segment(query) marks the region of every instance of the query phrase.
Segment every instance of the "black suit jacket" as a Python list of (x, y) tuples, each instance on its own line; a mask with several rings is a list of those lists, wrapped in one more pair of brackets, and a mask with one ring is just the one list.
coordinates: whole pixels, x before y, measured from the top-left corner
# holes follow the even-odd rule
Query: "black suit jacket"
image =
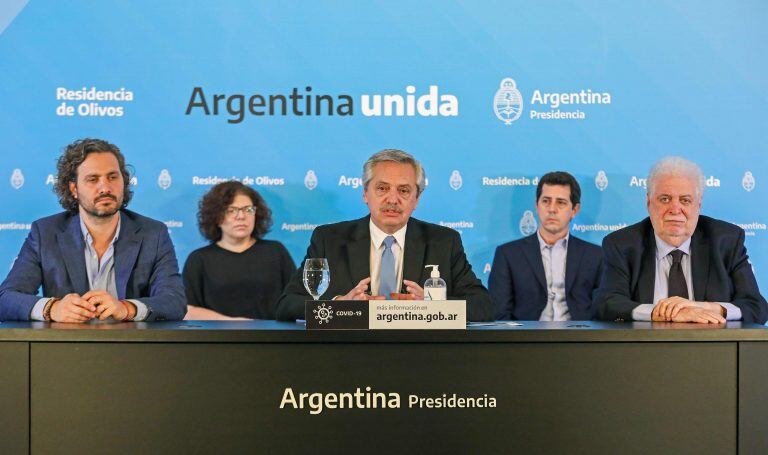
[[(480, 321), (493, 320), (494, 312), (493, 303), (486, 289), (475, 275), (466, 258), (459, 233), (451, 229), (410, 218), (406, 232), (403, 268), (403, 278), (422, 284), (429, 278), (429, 271), (423, 267), (428, 264), (438, 264), (441, 277), (446, 282), (448, 299), (467, 300), (467, 320)], [(305, 258), (328, 258), (331, 278), (329, 288), (320, 299), (330, 299), (338, 295), (344, 295), (362, 280), (370, 275), (370, 243), (369, 216), (356, 220), (321, 226), (314, 230)], [(304, 319), (304, 305), (306, 300), (311, 300), (303, 285), (302, 278), (303, 260), (286, 287), (278, 303), (276, 314), (278, 320)]]
[[(537, 233), (527, 237), (501, 245), (496, 250), (489, 280), (489, 291), (496, 305), (496, 319), (538, 320), (547, 303), (548, 295), (546, 277)], [(598, 288), (602, 266), (602, 255), (600, 247), (577, 238), (571, 234), (568, 241), (565, 274), (566, 303), (572, 320), (591, 320), (595, 315), (596, 311), (592, 303), (594, 291)]]
[[(743, 321), (765, 323), (768, 318), (768, 306), (759, 291), (744, 245), (744, 231), (738, 226), (701, 215), (691, 240), (691, 263), (694, 297), (695, 301), (730, 302), (741, 309)], [(640, 222), (610, 234), (603, 239), (604, 271), (596, 300), (599, 318), (606, 320), (630, 320), (633, 309), (640, 304), (653, 302), (654, 292), (656, 244), (651, 220), (647, 218)]]

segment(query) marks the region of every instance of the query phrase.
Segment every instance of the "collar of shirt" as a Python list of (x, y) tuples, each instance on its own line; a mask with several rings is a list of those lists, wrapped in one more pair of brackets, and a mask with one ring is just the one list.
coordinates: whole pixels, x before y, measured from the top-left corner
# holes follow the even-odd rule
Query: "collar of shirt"
[[(86, 245), (91, 246), (93, 245), (93, 239), (84, 222), (81, 215), (79, 219), (80, 223), (81, 232)], [(111, 242), (110, 241), (110, 246), (114, 245), (119, 237), (121, 225), (121, 214), (118, 210), (118, 222), (116, 230), (113, 238)]]
[[(386, 237), (390, 235), (386, 233), (377, 227), (371, 219), (369, 225), (371, 239), (373, 247), (377, 250), (381, 249), (383, 243)], [(396, 241), (400, 248), (404, 248), (405, 237), (407, 228), (407, 224), (391, 235), (394, 236)]]
[(690, 237), (682, 244), (678, 247), (675, 247), (667, 243), (654, 233), (656, 244), (656, 260), (658, 261), (668, 256), (670, 252), (676, 249), (683, 251), (686, 255), (690, 256), (690, 247), (691, 239)]
[(537, 236), (539, 243), (541, 252), (542, 251), (549, 247), (560, 247), (567, 250), (567, 243), (569, 239), (570, 232), (568, 231), (565, 237), (561, 239), (556, 241), (553, 245), (549, 245), (542, 237), (539, 231), (537, 229)]

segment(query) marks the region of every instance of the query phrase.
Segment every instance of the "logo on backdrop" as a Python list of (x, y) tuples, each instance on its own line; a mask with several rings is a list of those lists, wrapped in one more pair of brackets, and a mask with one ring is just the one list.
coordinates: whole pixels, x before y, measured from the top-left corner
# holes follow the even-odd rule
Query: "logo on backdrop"
[[(249, 115), (258, 117), (267, 116), (301, 116), (305, 117), (332, 116), (355, 116), (354, 97), (348, 94), (314, 94), (312, 86), (305, 86), (303, 91), (294, 86), (290, 93), (264, 94), (214, 94), (207, 97), (202, 87), (193, 87), (184, 115), (189, 115), (196, 109), (206, 116), (225, 114), (231, 116), (226, 121), (231, 124), (241, 123)], [(418, 90), (415, 85), (406, 85), (405, 93), (379, 94), (360, 94), (359, 112), (366, 117), (455, 117), (459, 115), (459, 102), (456, 96), (440, 91), (439, 85), (430, 85), (426, 92)]]
[(361, 177), (349, 177), (342, 174), (339, 179), (338, 186), (342, 186), (349, 187), (356, 189), (362, 186), (363, 182)]
[(755, 236), (758, 231), (764, 231), (768, 230), (768, 226), (764, 223), (755, 221), (748, 223), (735, 223), (745, 231), (745, 236)]
[(169, 231), (170, 233), (172, 228), (183, 228), (184, 224), (182, 221), (176, 220), (166, 220), (168, 221), (164, 221), (164, 223), (167, 227)]
[(328, 306), (324, 303), (317, 308), (313, 309), (313, 313), (315, 313), (315, 319), (319, 320), (318, 324), (329, 323), (332, 318), (334, 313), (331, 306)]
[[(630, 178), (629, 186), (647, 189), (648, 182), (646, 177), (642, 177), (634, 175)], [(705, 176), (705, 186), (709, 188), (721, 188), (721, 180), (712, 175), (708, 176)]]
[(506, 78), (501, 81), (500, 86), (494, 97), (494, 110), (496, 117), (507, 125), (509, 125), (514, 121), (518, 120), (522, 114), (523, 110), (523, 101), (522, 96), (516, 86), (515, 81), (511, 78)]
[(192, 176), (192, 185), (215, 185), (223, 182), (232, 181), (237, 181), (243, 183), (244, 185), (273, 186), (281, 186), (285, 185), (285, 178), (281, 177), (259, 176), (248, 176), (248, 175), (241, 177), (234, 176), (228, 177), (221, 177), (217, 175), (212, 176)]
[(306, 223), (287, 223), (283, 222), (281, 226), (281, 230), (286, 231), (294, 232), (299, 231), (311, 231), (318, 227), (318, 224)]
[(742, 179), (742, 186), (745, 191), (750, 192), (754, 190), (756, 184), (755, 179), (750, 171), (746, 171)]
[(600, 170), (595, 178), (595, 186), (596, 186), (598, 190), (603, 191), (608, 187), (608, 179), (606, 173), (602, 170)]
[(505, 176), (499, 177), (492, 177), (484, 176), (481, 181), (482, 186), (538, 186), (539, 177), (535, 176), (531, 179), (526, 176), (512, 177)]
[[(593, 91), (589, 88), (558, 92), (543, 91), (539, 89), (534, 89), (529, 101), (528, 117), (533, 120), (583, 120), (587, 118), (586, 110), (590, 110), (592, 105), (611, 105), (611, 93)], [(508, 126), (521, 117), (524, 105), (523, 95), (517, 88), (515, 80), (511, 78), (505, 78), (501, 81), (500, 86), (495, 95), (493, 104), (496, 117)]]
[(23, 175), (21, 170), (17, 168), (18, 169), (14, 169), (10, 178), (10, 184), (15, 190), (19, 190), (25, 183), (25, 179)]
[(162, 169), (158, 177), (157, 181), (158, 185), (161, 189), (166, 190), (172, 185), (172, 179), (170, 174), (167, 169)]
[(441, 220), (437, 223), (441, 226), (448, 227), (462, 234), (464, 229), (474, 229), (474, 222), (465, 220), (457, 221), (445, 221)]
[(134, 96), (133, 92), (122, 87), (117, 90), (99, 90), (94, 86), (86, 87), (76, 90), (72, 90), (65, 87), (57, 87), (55, 99), (59, 103), (55, 110), (57, 117), (72, 117), (76, 116), (87, 117), (122, 117), (125, 113), (125, 103), (133, 102)]
[(532, 211), (526, 210), (523, 215), (520, 221), (519, 226), (520, 231), (522, 235), (527, 236), (531, 235), (536, 232), (537, 227), (537, 223), (535, 219)]
[(571, 227), (571, 231), (584, 233), (589, 232), (604, 232), (609, 233), (627, 227), (627, 223), (604, 224), (600, 223), (588, 224), (582, 224), (574, 223)]
[(31, 229), (31, 223), (19, 223), (15, 221), (10, 222), (4, 222), (0, 223), (0, 231), (11, 230), (27, 230), (27, 231)]
[(463, 181), (459, 171), (457, 170), (453, 170), (451, 176), (449, 180), (450, 187), (455, 190), (459, 190), (462, 186), (463, 185)]
[(309, 190), (313, 190), (317, 187), (318, 183), (318, 180), (313, 170), (308, 170), (306, 176), (305, 174), (304, 183), (305, 187)]

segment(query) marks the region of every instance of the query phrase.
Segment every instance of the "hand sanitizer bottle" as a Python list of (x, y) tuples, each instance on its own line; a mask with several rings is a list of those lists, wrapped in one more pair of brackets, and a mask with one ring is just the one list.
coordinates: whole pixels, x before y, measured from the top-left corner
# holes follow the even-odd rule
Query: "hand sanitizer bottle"
[(438, 269), (439, 265), (427, 265), (424, 267), (432, 267), (431, 275), (430, 278), (425, 281), (424, 286), (424, 300), (447, 300), (447, 289), (446, 282), (440, 278), (440, 274)]

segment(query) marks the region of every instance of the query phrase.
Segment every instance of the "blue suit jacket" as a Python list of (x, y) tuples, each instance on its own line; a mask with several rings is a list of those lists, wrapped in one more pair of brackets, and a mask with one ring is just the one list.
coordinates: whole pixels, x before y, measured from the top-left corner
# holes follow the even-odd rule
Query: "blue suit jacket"
[[(42, 285), (42, 296), (60, 298), (70, 293), (84, 294), (90, 290), (87, 275), (84, 254), (85, 246), (80, 226), (80, 216), (64, 212), (35, 221), (8, 276), (0, 287), (0, 320), (29, 320), (31, 311), (39, 299), (38, 290)], [(121, 220), (120, 236), (114, 245), (115, 279), (119, 299), (137, 299), (146, 305), (149, 311), (146, 321), (163, 320), (182, 320), (186, 312), (186, 301), (173, 245), (165, 224), (123, 209)]]
[[(501, 245), (496, 251), (489, 279), (489, 290), (497, 308), (497, 319), (538, 320), (547, 303), (547, 283), (537, 233), (527, 237)], [(602, 271), (602, 255), (600, 247), (577, 238), (571, 234), (568, 239), (565, 276), (566, 301), (572, 320), (591, 320), (595, 315), (596, 310), (592, 304), (593, 294), (597, 289)]]

